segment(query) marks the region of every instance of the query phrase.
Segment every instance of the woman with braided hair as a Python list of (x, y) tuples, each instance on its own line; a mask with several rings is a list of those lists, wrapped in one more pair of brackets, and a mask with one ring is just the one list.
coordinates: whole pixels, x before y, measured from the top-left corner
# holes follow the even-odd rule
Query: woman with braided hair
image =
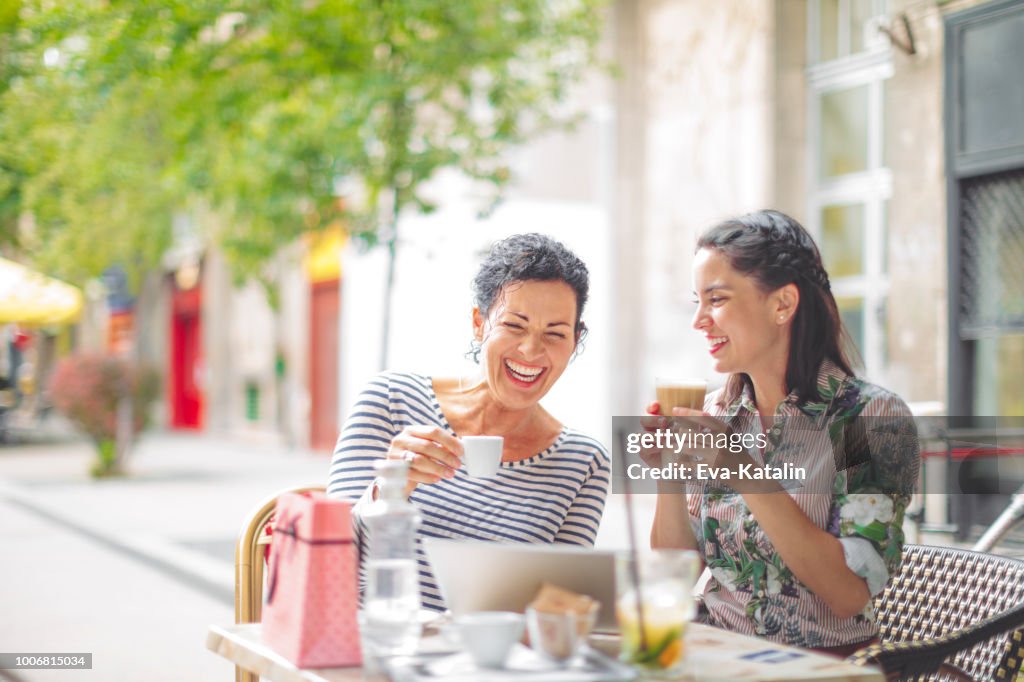
[[(652, 546), (696, 549), (712, 574), (703, 593), (702, 617), (712, 625), (845, 656), (878, 637), (870, 598), (880, 593), (899, 564), (903, 546), (902, 519), (917, 479), (919, 452), (915, 428), (906, 404), (896, 395), (856, 377), (842, 346), (843, 326), (818, 249), (804, 227), (785, 214), (766, 210), (727, 220), (708, 229), (698, 240), (693, 276), (697, 308), (692, 326), (705, 336), (716, 372), (729, 374), (724, 388), (707, 396), (703, 411), (673, 408), (674, 428), (728, 433), (730, 444), (741, 434), (752, 434), (750, 450), (728, 447), (691, 453), (689, 482), (661, 481), (651, 536)], [(651, 402), (646, 412), (660, 416), (660, 405)], [(665, 418), (650, 418), (648, 425), (668, 425)]]

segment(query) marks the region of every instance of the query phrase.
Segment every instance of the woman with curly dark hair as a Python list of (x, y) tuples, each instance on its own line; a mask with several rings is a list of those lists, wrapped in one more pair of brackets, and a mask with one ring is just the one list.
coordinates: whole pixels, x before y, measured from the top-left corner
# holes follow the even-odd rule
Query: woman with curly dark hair
[[(380, 458), (403, 459), (410, 464), (406, 494), (423, 516), (419, 536), (536, 543), (563, 543), (593, 546), (610, 482), (609, 455), (598, 441), (564, 425), (539, 404), (565, 370), (586, 331), (582, 316), (589, 289), (588, 271), (583, 262), (559, 242), (540, 234), (515, 235), (495, 244), (474, 279), (475, 304), (472, 311), (473, 355), (481, 370), (475, 378), (435, 378), (415, 373), (387, 372), (373, 379), (357, 400), (341, 432), (331, 466), (328, 494), (355, 501), (357, 509), (375, 495), (373, 463)], [(471, 435), (503, 436), (504, 446), (499, 472), (495, 478), (472, 478), (462, 465), (460, 437)], [(419, 546), (421, 600), (425, 608), (444, 610), (444, 604), (428, 564)]]
[[(704, 617), (714, 625), (791, 644), (845, 655), (877, 638), (870, 598), (881, 591), (901, 561), (903, 515), (917, 480), (919, 449), (909, 409), (897, 395), (856, 377), (842, 346), (843, 325), (819, 251), (807, 231), (792, 218), (775, 211), (762, 211), (724, 221), (706, 231), (698, 240), (693, 277), (697, 308), (692, 326), (705, 337), (715, 370), (729, 375), (724, 388), (707, 396), (703, 411), (674, 408), (677, 425), (729, 434), (729, 443), (747, 433), (749, 448), (712, 448), (689, 483), (660, 483), (651, 545), (697, 549), (712, 574), (703, 595)], [(660, 405), (652, 403), (647, 412), (661, 415)]]

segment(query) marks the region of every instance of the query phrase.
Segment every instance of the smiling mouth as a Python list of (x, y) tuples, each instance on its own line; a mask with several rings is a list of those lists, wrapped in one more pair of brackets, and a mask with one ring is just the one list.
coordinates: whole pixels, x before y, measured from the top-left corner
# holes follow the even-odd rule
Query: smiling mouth
[(709, 350), (712, 355), (716, 354), (728, 341), (728, 337), (720, 336), (722, 337), (706, 337), (709, 345)]
[(516, 382), (525, 385), (531, 385), (537, 381), (546, 370), (545, 368), (533, 367), (528, 366), (509, 360), (505, 360), (504, 364), (508, 375)]

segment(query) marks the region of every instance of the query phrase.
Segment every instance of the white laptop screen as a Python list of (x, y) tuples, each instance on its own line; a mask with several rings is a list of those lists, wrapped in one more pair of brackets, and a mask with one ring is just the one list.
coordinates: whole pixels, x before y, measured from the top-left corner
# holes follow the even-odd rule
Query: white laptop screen
[(615, 552), (555, 544), (534, 545), (424, 538), (424, 547), (445, 601), (453, 615), (479, 611), (523, 611), (545, 582), (594, 598), (601, 605), (596, 624), (597, 629), (615, 629)]

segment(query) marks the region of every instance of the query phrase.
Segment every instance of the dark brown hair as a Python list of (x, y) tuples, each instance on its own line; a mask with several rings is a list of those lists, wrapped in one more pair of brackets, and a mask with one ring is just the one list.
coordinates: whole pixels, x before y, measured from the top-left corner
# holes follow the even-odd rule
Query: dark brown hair
[[(820, 398), (817, 383), (818, 372), (823, 361), (829, 359), (847, 374), (854, 374), (841, 344), (845, 333), (834, 296), (817, 247), (810, 235), (796, 220), (778, 211), (763, 210), (726, 220), (706, 230), (698, 239), (697, 249), (713, 249), (724, 255), (734, 270), (752, 278), (762, 292), (771, 292), (791, 283), (798, 287), (800, 299), (793, 321), (785, 378), (787, 392), (795, 390), (801, 403)], [(723, 397), (724, 404), (732, 403), (750, 383), (750, 377), (742, 372), (728, 377)]]

